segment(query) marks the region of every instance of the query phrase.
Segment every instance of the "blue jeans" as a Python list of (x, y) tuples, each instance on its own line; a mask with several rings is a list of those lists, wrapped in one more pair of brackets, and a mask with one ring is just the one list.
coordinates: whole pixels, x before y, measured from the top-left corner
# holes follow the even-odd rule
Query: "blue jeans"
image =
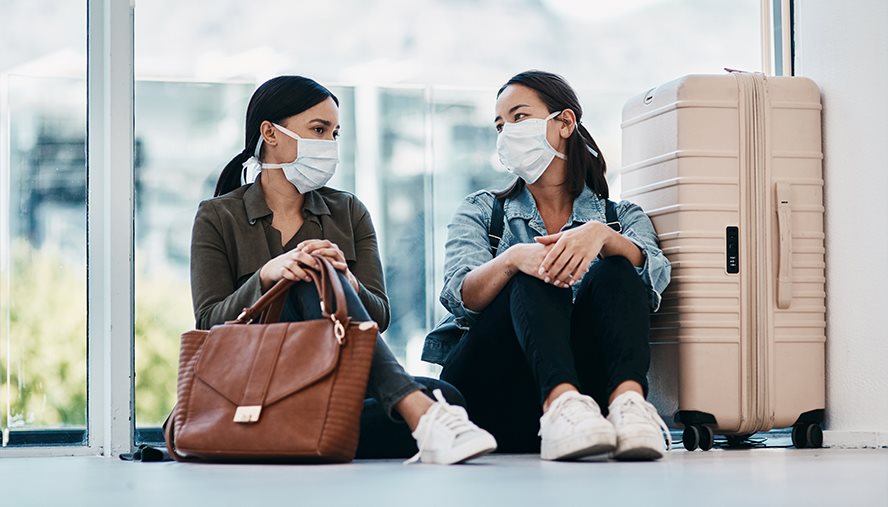
[[(465, 405), (463, 398), (453, 386), (439, 380), (409, 375), (400, 364), (380, 335), (377, 339), (368, 380), (367, 396), (362, 413), (360, 435), (356, 458), (394, 458), (409, 457), (417, 451), (417, 446), (406, 423), (394, 411), (394, 406), (410, 393), (420, 390), (428, 394), (439, 388), (450, 404)], [(295, 322), (323, 318), (320, 307), (320, 299), (313, 283), (300, 282), (291, 287), (286, 297), (281, 316), (281, 321)], [(368, 321), (372, 320), (355, 292), (344, 276), (339, 274), (347, 302), (349, 316), (358, 321)]]

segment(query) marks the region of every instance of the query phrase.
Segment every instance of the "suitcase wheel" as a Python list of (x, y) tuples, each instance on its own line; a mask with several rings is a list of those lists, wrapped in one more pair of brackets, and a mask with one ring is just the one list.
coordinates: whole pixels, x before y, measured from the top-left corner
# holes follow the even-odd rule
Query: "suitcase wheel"
[(793, 426), (791, 436), (793, 444), (796, 448), (821, 448), (823, 443), (823, 436), (822, 429), (819, 424), (797, 424)]
[(682, 443), (686, 450), (693, 451), (699, 448), (704, 451), (710, 450), (714, 443), (714, 433), (710, 427), (702, 425), (690, 425), (685, 427), (682, 436)]

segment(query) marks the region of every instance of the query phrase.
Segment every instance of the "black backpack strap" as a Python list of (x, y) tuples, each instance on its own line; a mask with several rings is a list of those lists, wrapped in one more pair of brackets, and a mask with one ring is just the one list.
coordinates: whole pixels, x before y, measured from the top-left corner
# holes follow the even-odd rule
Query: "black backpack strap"
[[(618, 219), (616, 208), (616, 204), (609, 199), (605, 200), (606, 207), (605, 211), (606, 217), (606, 224), (611, 228), (618, 233), (622, 233), (622, 226)], [(601, 259), (605, 258), (599, 253), (598, 258)]]
[(496, 198), (493, 204), (493, 208), (488, 233), (491, 254), (495, 257), (499, 245), (503, 234), (505, 224), (504, 221), (504, 206), (505, 198)]
[(606, 198), (606, 224), (618, 233), (622, 233), (622, 227), (619, 221), (616, 209), (616, 204), (612, 201)]

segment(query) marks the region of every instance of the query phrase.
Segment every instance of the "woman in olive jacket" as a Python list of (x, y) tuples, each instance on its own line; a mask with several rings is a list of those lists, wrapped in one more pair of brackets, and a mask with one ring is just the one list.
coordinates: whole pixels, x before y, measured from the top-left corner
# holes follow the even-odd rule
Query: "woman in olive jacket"
[[(261, 85), (253, 94), (246, 115), (245, 149), (228, 163), (218, 179), (214, 198), (200, 203), (193, 227), (191, 257), (191, 285), (197, 328), (206, 329), (233, 319), (282, 278), (298, 282), (288, 291), (281, 320), (296, 321), (320, 318), (319, 296), (306, 271), (316, 266), (312, 254), (327, 257), (338, 271), (346, 294), (351, 318), (376, 321), (382, 332), (391, 320), (375, 232), (368, 210), (353, 194), (325, 187), (338, 165), (339, 101), (329, 90), (312, 80), (297, 76), (279, 76)], [(416, 452), (413, 460), (447, 464), (461, 462), (494, 451), (496, 444), (492, 436), (469, 421), (464, 409), (446, 402), (463, 403), (454, 387), (437, 380), (409, 376), (379, 336), (375, 347), (362, 419), (358, 457), (397, 457)], [(437, 401), (428, 396), (433, 391)]]

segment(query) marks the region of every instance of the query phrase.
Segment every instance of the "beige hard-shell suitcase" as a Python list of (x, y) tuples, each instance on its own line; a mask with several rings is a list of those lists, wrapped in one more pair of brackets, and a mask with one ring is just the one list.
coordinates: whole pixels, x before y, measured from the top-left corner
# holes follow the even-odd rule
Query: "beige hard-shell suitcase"
[(627, 101), (623, 110), (623, 146), (622, 197), (641, 205), (654, 222), (664, 252), (673, 264), (672, 280), (651, 323), (651, 400), (662, 414), (684, 428), (683, 439), (686, 449), (711, 448), (715, 432), (737, 442), (755, 432), (792, 427), (792, 441), (798, 447), (821, 447), (825, 400), (825, 282), (820, 91), (813, 81), (799, 77), (769, 77), (756, 73), (733, 73), (722, 75), (690, 75), (652, 89)]

